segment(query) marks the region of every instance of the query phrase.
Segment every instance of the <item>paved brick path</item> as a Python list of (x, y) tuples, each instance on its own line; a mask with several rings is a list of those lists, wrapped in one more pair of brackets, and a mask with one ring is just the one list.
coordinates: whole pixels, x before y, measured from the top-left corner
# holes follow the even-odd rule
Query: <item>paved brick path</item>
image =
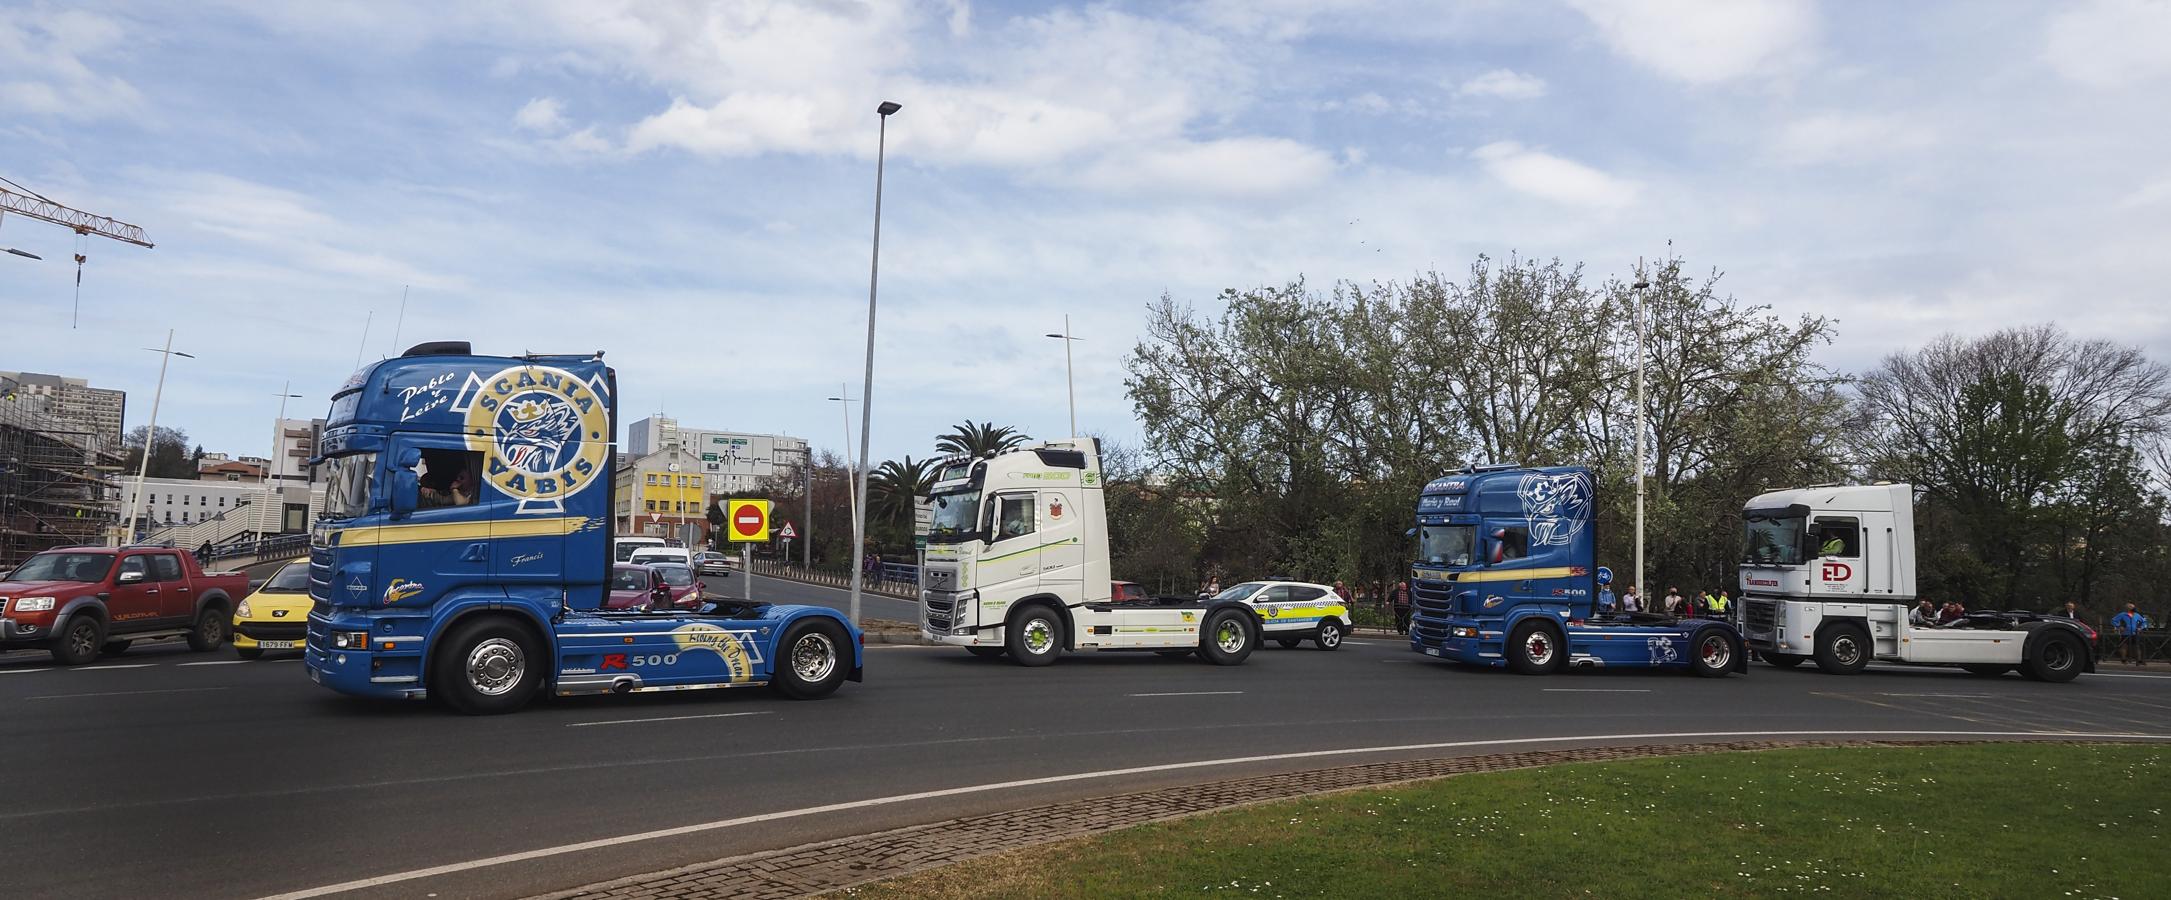
[(1159, 789), (963, 818), (725, 859), (590, 885), (537, 900), (620, 898), (790, 898), (831, 891), (1010, 850), (1250, 804), (1469, 773), (1528, 768), (1560, 763), (1599, 761), (1699, 753), (1807, 747), (1921, 746), (1954, 743), (1946, 741), (1738, 741), (1683, 745), (1650, 745), (1522, 752), (1362, 764), (1294, 774), (1263, 775), (1206, 784)]

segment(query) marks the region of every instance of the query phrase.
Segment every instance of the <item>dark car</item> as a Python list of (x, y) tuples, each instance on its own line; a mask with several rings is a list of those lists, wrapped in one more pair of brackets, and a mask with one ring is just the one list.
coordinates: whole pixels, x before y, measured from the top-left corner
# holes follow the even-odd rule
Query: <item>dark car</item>
[(669, 606), (681, 609), (693, 609), (699, 606), (701, 598), (701, 586), (692, 569), (685, 565), (662, 563), (649, 565), (659, 574), (669, 589)]
[(614, 610), (641, 609), (653, 606), (668, 606), (673, 598), (670, 585), (666, 582), (663, 574), (654, 566), (621, 563), (614, 565), (610, 588), (603, 605), (603, 609)]

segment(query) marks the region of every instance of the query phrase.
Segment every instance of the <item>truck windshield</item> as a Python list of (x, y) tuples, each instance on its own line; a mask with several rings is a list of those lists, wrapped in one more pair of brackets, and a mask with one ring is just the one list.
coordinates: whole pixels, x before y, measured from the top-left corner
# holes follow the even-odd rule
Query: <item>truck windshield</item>
[(1746, 562), (1754, 565), (1788, 566), (1799, 565), (1804, 562), (1803, 541), (1805, 518), (1797, 516), (1764, 516), (1751, 513), (1746, 516)]
[(102, 582), (115, 557), (110, 553), (60, 552), (47, 552), (32, 556), (8, 576), (8, 580), (19, 582), (57, 581), (78, 582)]
[(975, 535), (980, 492), (969, 489), (931, 495), (930, 499), (934, 506), (932, 523), (927, 537), (928, 543), (957, 543)]
[(1475, 541), (1475, 527), (1467, 525), (1426, 525), (1419, 528), (1418, 562), (1429, 565), (1466, 566), (1471, 564), (1474, 557)]
[(345, 520), (368, 512), (377, 453), (363, 452), (333, 458), (326, 461), (326, 487), (321, 518), (332, 520)]

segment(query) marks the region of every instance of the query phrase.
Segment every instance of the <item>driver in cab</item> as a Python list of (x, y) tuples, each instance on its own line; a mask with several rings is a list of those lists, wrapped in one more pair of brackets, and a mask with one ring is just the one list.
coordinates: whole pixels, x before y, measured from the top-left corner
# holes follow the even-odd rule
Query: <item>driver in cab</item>
[(426, 470), (420, 478), (419, 506), (423, 508), (436, 508), (466, 506), (476, 502), (477, 472), (467, 463), (466, 454), (451, 452), (425, 456)]

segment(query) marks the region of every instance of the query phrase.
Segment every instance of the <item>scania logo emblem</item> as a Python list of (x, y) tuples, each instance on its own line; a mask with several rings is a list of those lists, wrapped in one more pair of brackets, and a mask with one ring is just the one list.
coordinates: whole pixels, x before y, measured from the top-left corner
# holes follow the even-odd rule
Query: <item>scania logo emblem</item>
[(463, 391), (466, 439), (469, 449), (485, 454), (484, 478), (507, 496), (521, 500), (520, 512), (563, 511), (563, 499), (579, 492), (600, 478), (609, 446), (608, 400), (598, 394), (600, 387), (584, 383), (566, 370), (537, 364), (507, 368), (485, 378), (473, 375)]

